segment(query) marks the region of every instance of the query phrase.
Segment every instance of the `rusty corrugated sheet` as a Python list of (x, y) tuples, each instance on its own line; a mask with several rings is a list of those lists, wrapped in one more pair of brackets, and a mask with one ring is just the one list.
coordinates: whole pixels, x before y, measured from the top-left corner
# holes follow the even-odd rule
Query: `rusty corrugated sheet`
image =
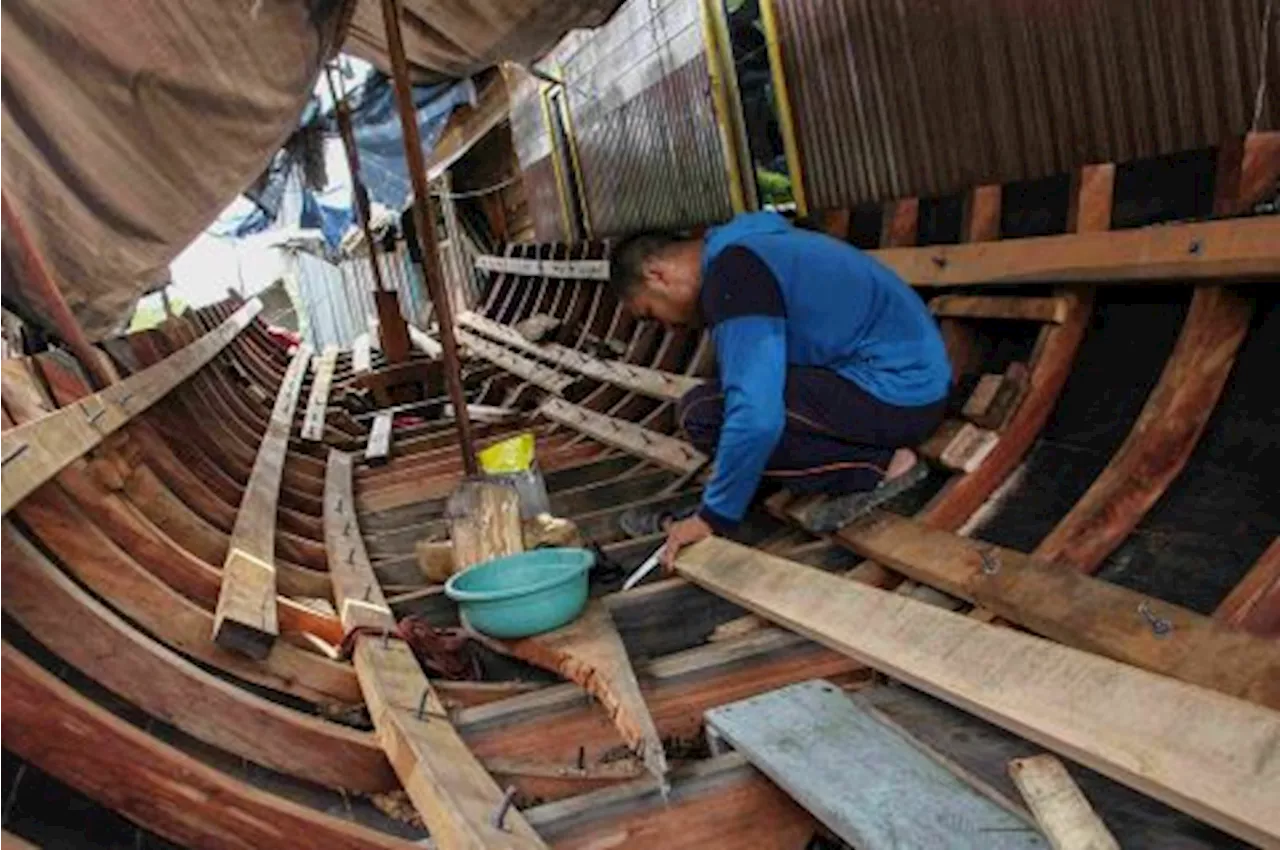
[(1268, 84), (1256, 116), (1266, 0), (1046, 0), (1035, 3), (980, 0), (775, 0), (781, 46), (811, 208), (821, 209), (907, 196), (937, 196), (981, 184), (1044, 177), (1090, 162), (1122, 161), (1210, 146), (1246, 130), (1280, 128), (1280, 9), (1274, 9), (1269, 24)]

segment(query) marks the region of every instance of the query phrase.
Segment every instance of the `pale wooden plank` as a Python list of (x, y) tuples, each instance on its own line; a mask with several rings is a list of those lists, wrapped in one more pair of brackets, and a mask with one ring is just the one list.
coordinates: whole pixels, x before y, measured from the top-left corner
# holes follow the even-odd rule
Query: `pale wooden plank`
[(1093, 809), (1060, 760), (1050, 754), (1012, 760), (1009, 764), (1010, 774), (1055, 850), (1120, 850), (1120, 846)]
[(376, 464), (385, 462), (390, 454), (392, 430), (394, 418), (394, 413), (390, 411), (381, 411), (375, 417), (370, 429), (364, 456), (367, 463)]
[(261, 302), (254, 298), (245, 304), (215, 330), (158, 363), (102, 391), (32, 422), (6, 430), (0, 440), (0, 455), (3, 459), (3, 474), (0, 479), (4, 513), (70, 463), (83, 455), (205, 365), (244, 330), (261, 309)]
[(276, 597), (275, 536), (278, 499), (294, 416), (312, 351), (304, 344), (295, 353), (281, 382), (275, 404), (245, 489), (222, 568), (222, 580), (215, 614), (213, 637), (219, 645), (255, 658), (266, 658), (278, 633)]
[(574, 379), (535, 361), (517, 354), (497, 344), (459, 328), (457, 335), (460, 342), (466, 346), (468, 352), (484, 359), (544, 390), (557, 395), (563, 394), (566, 388), (574, 383)]
[(706, 724), (848, 844), (863, 850), (896, 850), (903, 847), (946, 847), (955, 850), (1047, 850), (1048, 844), (1033, 827), (975, 790), (829, 682), (814, 679), (706, 711)]
[(453, 571), (461, 571), (488, 560), (524, 551), (523, 536), (518, 493), (514, 488), (481, 480), (469, 480), (461, 483), (448, 500), (445, 512), (449, 518), (453, 557)]
[[(374, 635), (357, 636), (353, 659), (376, 734), (405, 790), (429, 828), (435, 845), (442, 850), (523, 850), (546, 847), (518, 810), (508, 811), (501, 827), (491, 820), (503, 800), (503, 792), (467, 747), (452, 725), (440, 697), (423, 672), (411, 650), (400, 638)], [(324, 526), (335, 599), (345, 628), (365, 627), (392, 633), (396, 624), (372, 569), (356, 519), (350, 454), (333, 450), (328, 457), (324, 506)]]
[(410, 324), (407, 325), (409, 338), (414, 348), (433, 359), (439, 359), (442, 355), (443, 348), (437, 340), (422, 330)]
[(1280, 843), (1280, 749), (1280, 716), (1275, 711), (1016, 631), (990, 625), (712, 537), (682, 551), (675, 567), (684, 577), (755, 612), (1244, 839), (1262, 845)]
[(328, 398), (337, 361), (338, 351), (337, 346), (328, 346), (316, 361), (311, 388), (300, 434), (302, 439), (310, 441), (321, 441), (324, 436)]
[(694, 472), (706, 463), (708, 458), (687, 442), (645, 428), (636, 424), (600, 414), (557, 398), (549, 398), (538, 409), (539, 413), (554, 421), (578, 431), (606, 444), (626, 451), (677, 472)]
[(930, 311), (938, 317), (1022, 320), (1056, 324), (1062, 324), (1069, 314), (1071, 306), (1067, 299), (1055, 297), (1010, 297), (942, 295), (929, 300)]

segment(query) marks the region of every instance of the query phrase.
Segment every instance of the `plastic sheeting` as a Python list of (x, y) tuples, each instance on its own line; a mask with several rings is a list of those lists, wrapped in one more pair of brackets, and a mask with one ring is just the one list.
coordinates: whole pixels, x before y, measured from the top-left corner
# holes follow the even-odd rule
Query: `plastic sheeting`
[[(297, 124), (321, 63), (334, 48), (341, 19), (339, 0), (274, 0), (268, 3), (211, 3), (204, 0), (137, 0), (105, 6), (80, 0), (9, 0), (3, 4), (3, 189), (89, 337), (99, 339), (122, 328), (137, 297), (166, 275), (169, 262), (257, 176)], [(7, 234), (4, 245), (5, 306), (36, 319), (23, 296)]]

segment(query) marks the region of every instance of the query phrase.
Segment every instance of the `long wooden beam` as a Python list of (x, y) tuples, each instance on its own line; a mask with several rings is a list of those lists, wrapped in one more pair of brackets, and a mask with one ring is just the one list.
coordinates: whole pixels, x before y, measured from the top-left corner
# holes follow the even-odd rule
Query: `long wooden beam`
[(882, 510), (839, 531), (839, 540), (861, 555), (954, 596), (978, 604), (1000, 616), (1060, 642), (1280, 710), (1280, 644), (1249, 635), (1191, 611), (1013, 550), (964, 538)]
[(1280, 243), (1280, 216), (1261, 216), (1250, 218), (1158, 226), (1120, 231), (1082, 233), (967, 244), (882, 249), (868, 253), (895, 270), (910, 285), (925, 287), (1097, 281), (1111, 283), (1180, 283), (1188, 281), (1273, 280), (1280, 276), (1280, 254), (1274, 247)]
[(243, 306), (216, 330), (155, 365), (39, 420), (5, 431), (0, 441), (0, 462), (4, 466), (0, 481), (4, 513), (72, 461), (80, 457), (203, 367), (245, 329), (261, 309), (261, 302), (255, 299)]
[(468, 351), (492, 363), (505, 371), (517, 376), (539, 388), (556, 395), (561, 395), (574, 382), (574, 378), (560, 373), (542, 364), (513, 352), (506, 348), (460, 328), (457, 332), (458, 338)]
[(1016, 631), (980, 623), (909, 598), (883, 591), (712, 537), (682, 551), (676, 570), (688, 579), (759, 614), (1068, 757), (1246, 840), (1265, 846), (1280, 842), (1280, 748), (1280, 715), (1275, 711)]
[(1067, 299), (1060, 297), (1017, 297), (942, 295), (929, 300), (928, 306), (933, 314), (940, 317), (1019, 320), (1062, 324), (1070, 313), (1071, 304)]
[(304, 345), (297, 350), (281, 383), (268, 427), (262, 439), (237, 517), (222, 570), (222, 583), (215, 615), (214, 638), (219, 645), (258, 659), (266, 657), (278, 633), (276, 598), (275, 535), (278, 502), (295, 412), (303, 383), (310, 361), (311, 349)]
[(338, 348), (331, 346), (318, 358), (300, 434), (302, 439), (310, 441), (321, 441), (324, 435), (328, 398), (337, 362)]
[(554, 421), (587, 435), (605, 444), (619, 448), (677, 472), (694, 472), (707, 462), (707, 457), (687, 442), (642, 427), (631, 422), (620, 420), (556, 398), (550, 398), (539, 407), (539, 413)]
[(331, 450), (326, 478), (325, 529), (336, 603), (346, 629), (372, 629), (385, 635), (357, 635), (353, 657), (357, 675), (378, 737), (398, 777), (431, 832), (435, 845), (443, 850), (490, 850), (545, 847), (542, 841), (517, 810), (508, 812), (500, 824), (495, 814), (503, 804), (503, 793), (465, 744), (452, 725), (438, 694), (425, 676), (411, 649), (398, 637), (388, 637), (397, 627), (368, 559), (356, 519), (350, 454)]
[(615, 361), (601, 360), (554, 342), (536, 344), (528, 341), (511, 327), (473, 313), (458, 316), (458, 322), (465, 327), (523, 351), (596, 380), (607, 382), (621, 388), (662, 400), (677, 401), (689, 390), (703, 382), (699, 379), (655, 369)]

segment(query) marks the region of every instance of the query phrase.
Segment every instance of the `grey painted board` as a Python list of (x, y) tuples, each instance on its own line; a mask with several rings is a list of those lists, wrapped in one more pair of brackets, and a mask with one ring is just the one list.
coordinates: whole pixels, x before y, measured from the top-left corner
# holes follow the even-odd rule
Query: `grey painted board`
[(861, 850), (901, 850), (926, 847), (983, 850), (1028, 850), (1050, 846), (1035, 829), (975, 790), (920, 751), (915, 745), (851, 700), (836, 685), (815, 679), (707, 711), (706, 724), (842, 839)]

